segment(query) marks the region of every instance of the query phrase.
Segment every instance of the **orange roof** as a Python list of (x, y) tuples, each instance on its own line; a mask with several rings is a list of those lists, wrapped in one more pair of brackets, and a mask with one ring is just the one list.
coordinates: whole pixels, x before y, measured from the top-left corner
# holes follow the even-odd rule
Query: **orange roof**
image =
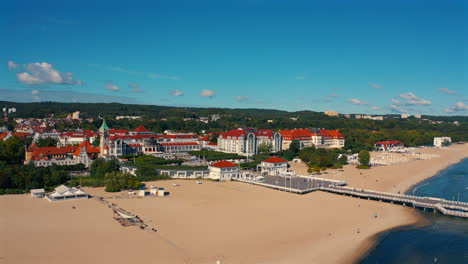
[(69, 153), (73, 153), (79, 148), (76, 146), (66, 146), (64, 147), (59, 147), (61, 148), (55, 147), (40, 147), (34, 150), (32, 154), (32, 157), (38, 157), (42, 155), (44, 156), (53, 155), (64, 155)]
[(263, 162), (274, 163), (283, 163), (288, 162), (287, 160), (277, 157), (272, 157), (270, 158), (269, 158), (263, 161)]
[(2, 140), (10, 133), (6, 132), (2, 132), (4, 133), (0, 133), (0, 140)]
[(79, 146), (74, 153), (75, 156), (78, 156), (81, 152), (82, 148), (85, 147), (86, 153), (89, 154), (96, 153), (100, 153), (100, 148), (98, 147), (93, 147), (89, 141), (83, 141)]
[(209, 141), (211, 140), (207, 137), (205, 136), (201, 138), (201, 141)]
[(236, 130), (231, 130), (227, 132), (219, 134), (221, 138), (234, 137), (239, 137), (243, 136), (246, 132), (245, 130), (241, 129), (234, 129)]
[(287, 140), (304, 140), (311, 139), (312, 134), (316, 135), (309, 130), (310, 129), (294, 129), (290, 130), (283, 130), (279, 131), (279, 132), (284, 139)]
[(320, 130), (320, 133), (324, 139), (331, 139), (329, 138), (338, 139), (344, 139), (344, 137), (342, 133), (336, 130)]
[(31, 144), (33, 145), (30, 145), (26, 151), (28, 152), (32, 152), (36, 149), (40, 147), (35, 143)]
[(31, 133), (23, 132), (14, 132), (12, 133), (14, 137), (15, 136), (16, 136), (20, 138), (20, 139), (24, 139), (26, 137), (31, 135)]
[(222, 168), (233, 167), (237, 167), (237, 165), (231, 162), (227, 161), (220, 161), (210, 165), (212, 167)]
[(141, 125), (135, 129), (134, 132), (152, 132), (150, 131), (143, 126)]

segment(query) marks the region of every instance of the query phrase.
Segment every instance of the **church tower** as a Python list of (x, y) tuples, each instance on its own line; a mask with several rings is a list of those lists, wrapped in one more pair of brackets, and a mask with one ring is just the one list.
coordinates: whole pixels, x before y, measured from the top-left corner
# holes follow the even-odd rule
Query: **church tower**
[(99, 127), (100, 141), (100, 157), (103, 158), (107, 158), (109, 149), (108, 142), (108, 132), (109, 128), (106, 123), (104, 119), (103, 118), (103, 122), (100, 128)]

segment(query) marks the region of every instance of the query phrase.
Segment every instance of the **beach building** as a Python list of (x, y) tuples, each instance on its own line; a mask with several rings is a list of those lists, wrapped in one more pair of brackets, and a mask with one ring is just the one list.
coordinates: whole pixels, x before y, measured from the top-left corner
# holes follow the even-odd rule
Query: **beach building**
[(45, 196), (49, 201), (58, 201), (76, 199), (86, 199), (90, 196), (89, 195), (80, 189), (73, 187), (71, 188), (64, 185), (62, 185), (56, 188), (55, 188), (54, 192)]
[(287, 173), (288, 167), (288, 161), (284, 159), (277, 157), (272, 157), (262, 161), (260, 165), (258, 165), (257, 169), (260, 169), (262, 175), (282, 175)]
[(375, 143), (374, 146), (376, 150), (381, 151), (393, 151), (401, 149), (405, 147), (404, 143), (400, 141), (392, 140), (388, 140), (384, 141), (380, 141)]
[(44, 189), (32, 189), (30, 190), (31, 196), (31, 197), (38, 198), (43, 198), (45, 196), (45, 192)]
[(225, 181), (231, 180), (233, 178), (238, 178), (240, 173), (240, 171), (238, 165), (228, 161), (220, 161), (209, 165), (209, 178), (214, 180)]
[(434, 137), (434, 146), (438, 147), (442, 147), (445, 144), (453, 142), (451, 141), (451, 137)]

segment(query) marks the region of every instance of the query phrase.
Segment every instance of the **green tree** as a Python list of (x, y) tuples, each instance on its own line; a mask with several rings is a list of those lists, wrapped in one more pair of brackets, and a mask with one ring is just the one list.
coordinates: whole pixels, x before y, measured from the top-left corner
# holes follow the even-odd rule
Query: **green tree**
[(96, 147), (100, 146), (100, 137), (98, 137), (100, 136), (96, 137), (92, 144), (95, 148)]
[(113, 160), (107, 161), (103, 159), (96, 159), (98, 160), (94, 160), (90, 167), (90, 175), (95, 179), (99, 181), (99, 180), (103, 180), (106, 173), (112, 172), (119, 171), (119, 165)]
[(259, 143), (258, 150), (260, 154), (268, 154), (272, 151), (273, 147), (271, 143), (263, 142), (260, 145)]
[(217, 143), (218, 137), (219, 136), (217, 133), (213, 135), (210, 140), (211, 143)]
[(290, 145), (289, 150), (296, 155), (299, 153), (300, 149), (300, 142), (297, 140), (293, 140)]
[(361, 150), (358, 155), (359, 163), (364, 166), (369, 166), (370, 158), (370, 154), (368, 150)]
[(57, 146), (57, 140), (53, 138), (49, 137), (45, 138), (39, 138), (38, 142), (37, 140), (37, 145), (40, 147), (53, 147)]
[(135, 179), (135, 177), (127, 173), (123, 173), (119, 171), (114, 171), (105, 174), (105, 191), (110, 192), (118, 192), (125, 189), (135, 189), (139, 187), (140, 187), (141, 183)]

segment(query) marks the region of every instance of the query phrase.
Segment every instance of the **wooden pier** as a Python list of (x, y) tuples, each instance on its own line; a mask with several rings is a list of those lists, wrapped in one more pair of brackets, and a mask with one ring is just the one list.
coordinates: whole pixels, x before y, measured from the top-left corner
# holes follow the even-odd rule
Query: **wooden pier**
[(340, 186), (336, 184), (345, 185), (345, 182), (340, 182), (327, 179), (315, 178), (290, 177), (283, 180), (273, 180), (269, 179), (268, 182), (260, 182), (252, 180), (236, 179), (238, 181), (273, 189), (298, 194), (304, 194), (316, 191), (321, 191), (333, 193), (360, 198), (362, 199), (373, 200), (412, 207), (416, 209), (427, 210), (435, 212), (439, 212), (445, 215), (464, 218), (468, 218), (468, 203), (455, 201), (451, 201), (443, 199), (430, 197), (424, 197), (401, 194), (384, 192)]
[(443, 199), (430, 197), (424, 197), (376, 191), (346, 187), (334, 186), (327, 187), (319, 187), (318, 189), (322, 191), (355, 197), (365, 199), (386, 202), (394, 204), (398, 204), (424, 210), (431, 210), (435, 213), (437, 211), (445, 215), (468, 218), (468, 203), (455, 201), (451, 201)]

